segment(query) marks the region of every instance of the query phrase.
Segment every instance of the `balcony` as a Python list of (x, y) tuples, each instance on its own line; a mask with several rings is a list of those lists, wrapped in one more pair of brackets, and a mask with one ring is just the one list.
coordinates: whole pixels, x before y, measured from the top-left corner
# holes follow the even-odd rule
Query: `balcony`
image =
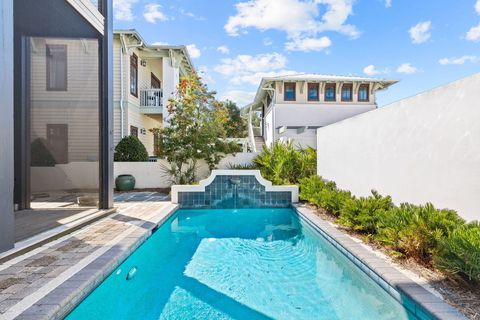
[(144, 114), (161, 114), (163, 110), (163, 94), (162, 89), (140, 89), (140, 112)]

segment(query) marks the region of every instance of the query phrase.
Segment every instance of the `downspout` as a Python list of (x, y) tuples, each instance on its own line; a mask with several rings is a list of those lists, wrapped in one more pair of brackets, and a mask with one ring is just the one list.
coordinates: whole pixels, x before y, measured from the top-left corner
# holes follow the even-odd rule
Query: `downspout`
[(124, 52), (128, 54), (130, 48), (134, 48), (143, 46), (143, 41), (141, 41), (137, 44), (131, 45), (127, 45), (125, 41), (124, 34), (120, 34), (121, 47), (120, 48), (120, 102), (119, 100), (120, 106), (120, 124), (121, 138), (125, 137), (124, 128), (124, 75), (123, 68), (124, 70), (123, 59), (123, 54)]

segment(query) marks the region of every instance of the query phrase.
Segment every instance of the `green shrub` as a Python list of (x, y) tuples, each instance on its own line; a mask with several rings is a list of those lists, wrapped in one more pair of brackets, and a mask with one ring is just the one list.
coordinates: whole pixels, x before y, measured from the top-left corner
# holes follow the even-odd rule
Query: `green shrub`
[(453, 210), (438, 210), (430, 203), (423, 206), (418, 206), (410, 204), (401, 204), (400, 207), (395, 207), (381, 215), (377, 225), (377, 232), (376, 239), (385, 244), (401, 256), (406, 256), (411, 257), (419, 261), (429, 264), (432, 256), (438, 250), (438, 242), (447, 236), (456, 228), (465, 222)]
[(449, 237), (442, 238), (439, 242), (439, 249), (438, 253), (434, 258), (434, 265), (438, 268), (454, 274), (460, 273), (465, 275), (471, 280), (480, 281), (480, 222), (474, 222), (459, 227), (452, 232)]
[(345, 201), (351, 197), (350, 192), (339, 190), (334, 182), (325, 180), (318, 176), (311, 176), (311, 177), (300, 179), (300, 199), (305, 200), (326, 210), (332, 214), (338, 215)]
[(56, 165), (56, 161), (51, 153), (47, 147), (47, 141), (42, 138), (36, 138), (31, 144), (31, 166), (38, 167), (51, 167)]
[(321, 190), (325, 188), (325, 182), (321, 177), (317, 175), (314, 175), (309, 177), (303, 178), (300, 180), (300, 184), (299, 188), (300, 188), (299, 196), (301, 200), (304, 200), (314, 204), (314, 198)]
[(131, 135), (130, 136), (124, 137), (117, 145), (115, 149), (114, 160), (121, 162), (137, 162), (148, 161), (148, 154), (146, 149), (142, 142), (135, 136)]
[(303, 178), (310, 176), (316, 172), (316, 152), (313, 148), (303, 149), (298, 149), (291, 143), (285, 143), (277, 141), (269, 148), (264, 148), (260, 154), (253, 160), (254, 165), (261, 171), (263, 177), (268, 180), (277, 185), (290, 184), (296, 184)]
[(377, 229), (377, 223), (380, 217), (384, 215), (385, 212), (393, 208), (393, 204), (390, 196), (384, 197), (374, 190), (372, 190), (372, 196), (357, 198), (351, 198), (346, 200), (340, 210), (340, 217), (339, 222), (343, 225), (363, 233), (371, 234), (375, 234)]

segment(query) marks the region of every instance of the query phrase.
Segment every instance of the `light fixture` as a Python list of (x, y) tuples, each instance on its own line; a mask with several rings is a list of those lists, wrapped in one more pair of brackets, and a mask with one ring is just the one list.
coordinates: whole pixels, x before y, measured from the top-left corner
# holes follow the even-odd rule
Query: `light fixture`
[(141, 59), (140, 64), (144, 67), (146, 67), (147, 63), (148, 62), (144, 59)]
[(140, 133), (143, 135), (147, 134), (146, 133), (146, 129), (145, 128), (141, 128), (143, 129), (140, 129)]

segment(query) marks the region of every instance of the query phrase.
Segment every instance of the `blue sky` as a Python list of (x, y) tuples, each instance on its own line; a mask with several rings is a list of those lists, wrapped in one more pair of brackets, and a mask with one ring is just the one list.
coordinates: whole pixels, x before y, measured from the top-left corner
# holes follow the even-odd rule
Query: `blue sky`
[(458, 79), (480, 71), (480, 0), (254, 0), (244, 1), (222, 0), (113, 0), (115, 12), (114, 27), (119, 29), (136, 28), (148, 43), (187, 44), (195, 66), (211, 89), (218, 91), (218, 98), (230, 98), (242, 106), (251, 100), (262, 76), (270, 76), (288, 73), (314, 73), (344, 75), (370, 76), (401, 80), (396, 85), (378, 95), (378, 104), (382, 106), (397, 100)]

